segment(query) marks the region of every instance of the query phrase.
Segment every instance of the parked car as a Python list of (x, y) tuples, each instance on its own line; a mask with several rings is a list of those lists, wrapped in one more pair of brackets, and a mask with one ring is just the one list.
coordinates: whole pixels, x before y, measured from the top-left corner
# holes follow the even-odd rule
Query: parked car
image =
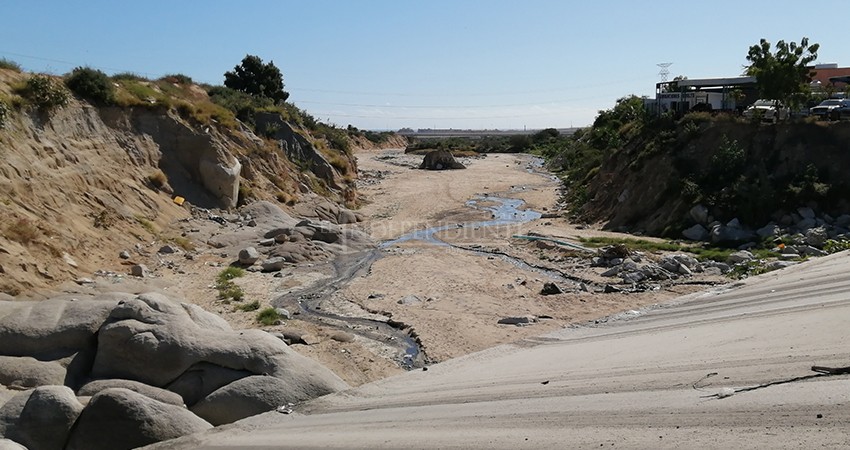
[(842, 100), (840, 105), (830, 110), (830, 119), (833, 120), (850, 119), (850, 100)]
[(759, 118), (763, 121), (767, 121), (775, 123), (781, 120), (787, 120), (790, 113), (790, 109), (782, 104), (779, 100), (759, 99), (752, 105), (742, 112), (743, 116), (749, 119), (755, 118)]
[(831, 111), (844, 105), (850, 104), (850, 100), (840, 99), (835, 98), (831, 98), (821, 102), (820, 104), (814, 107), (810, 108), (810, 114), (817, 117), (821, 119), (827, 119), (831, 118)]

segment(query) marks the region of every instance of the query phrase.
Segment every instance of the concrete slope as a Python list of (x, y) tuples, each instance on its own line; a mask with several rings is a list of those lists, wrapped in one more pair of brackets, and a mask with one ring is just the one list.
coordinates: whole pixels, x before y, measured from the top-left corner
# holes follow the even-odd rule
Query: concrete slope
[(844, 252), (639, 312), (629, 312), (598, 325), (565, 329), (549, 335), (492, 349), (329, 396), (298, 407), (294, 414), (268, 413), (208, 434), (164, 444), (160, 448), (600, 448), (845, 448), (850, 445), (850, 375), (816, 376), (810, 366), (850, 366), (850, 257)]

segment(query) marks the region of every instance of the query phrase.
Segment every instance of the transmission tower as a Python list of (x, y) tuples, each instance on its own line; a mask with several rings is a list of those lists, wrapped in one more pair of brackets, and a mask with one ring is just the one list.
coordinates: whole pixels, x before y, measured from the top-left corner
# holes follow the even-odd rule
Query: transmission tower
[(668, 81), (668, 76), (670, 72), (669, 67), (674, 63), (670, 62), (666, 62), (664, 63), (658, 63), (657, 66), (661, 68), (661, 69), (658, 74), (661, 78), (661, 81), (664, 82)]

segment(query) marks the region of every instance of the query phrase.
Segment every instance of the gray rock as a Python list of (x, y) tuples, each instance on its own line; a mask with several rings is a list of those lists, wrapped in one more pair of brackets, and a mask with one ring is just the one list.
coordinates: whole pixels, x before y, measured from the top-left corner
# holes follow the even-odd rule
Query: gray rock
[(182, 407), (160, 402), (130, 390), (119, 388), (112, 388), (101, 391), (93, 396), (79, 417), (65, 448), (69, 450), (92, 450), (131, 449), (213, 428), (209, 423)]
[(204, 311), (195, 305), (173, 302), (163, 297), (146, 295), (123, 301), (113, 309), (109, 317), (99, 331), (97, 352), (92, 369), (93, 378), (114, 378), (131, 379), (162, 388), (196, 365), (203, 362), (258, 374), (265, 374), (285, 380), (291, 393), (304, 400), (327, 394), (348, 387), (342, 380), (317, 362), (295, 352), (278, 339), (261, 330), (233, 331), (220, 317)]
[(111, 388), (121, 388), (130, 390), (163, 403), (179, 406), (184, 406), (184, 401), (180, 394), (131, 380), (121, 379), (107, 379), (105, 380), (97, 380), (87, 383), (78, 390), (77, 395), (82, 396), (93, 396), (99, 392)]
[(450, 151), (446, 150), (437, 150), (426, 153), (423, 161), (419, 167), (421, 169), (434, 170), (457, 169), (465, 169), (464, 165), (456, 161)]
[(496, 323), (500, 324), (515, 325), (536, 323), (538, 321), (536, 317), (528, 315), (526, 316), (506, 317), (501, 319)]
[(615, 266), (601, 273), (600, 275), (606, 277), (611, 277), (616, 276), (620, 273), (621, 269), (619, 266)]
[[(0, 450), (27, 450), (27, 448), (20, 444), (11, 440), (4, 438), (0, 437)], [(2, 433), (0, 433), (0, 436), (2, 436)]]
[[(198, 165), (202, 183), (206, 189), (217, 197), (223, 207), (228, 208), (236, 207), (237, 203), (240, 180), (241, 163), (236, 158), (229, 155), (222, 155), (225, 151), (220, 151), (216, 159), (208, 158), (201, 159)], [(228, 158), (232, 162), (227, 162)]]
[(303, 400), (291, 392), (286, 383), (276, 377), (262, 376), (250, 376), (233, 382), (215, 391), (192, 407), (192, 412), (216, 426), (234, 422), (241, 419), (273, 410), (278, 407), (290, 403), (295, 403)]
[(269, 239), (264, 239), (260, 240), (258, 244), (261, 246), (271, 246), (275, 244), (275, 238), (267, 238)]
[(546, 282), (543, 286), (540, 292), (541, 295), (555, 295), (563, 293), (560, 287), (554, 283), (550, 282)]
[(22, 357), (0, 356), (0, 384), (7, 386), (13, 386), (17, 388), (31, 388), (39, 386), (54, 385), (63, 385), (66, 377), (66, 370), (64, 366), (57, 361), (40, 361), (31, 357)]
[(727, 258), (727, 264), (737, 264), (750, 261), (754, 259), (754, 255), (750, 252), (745, 250), (741, 250), (730, 254)]
[(708, 220), (708, 209), (700, 204), (690, 208), (689, 215), (693, 221), (697, 224), (707, 224)]
[(355, 340), (355, 335), (341, 331), (333, 333), (330, 337), (332, 340), (345, 343), (352, 342)]
[(290, 320), (292, 319), (292, 315), (289, 310), (279, 307), (274, 309), (276, 310), (276, 311), (280, 317), (284, 319)]
[(131, 256), (130, 252), (126, 250), (124, 250), (119, 253), (119, 257), (122, 259), (129, 259)]
[(828, 234), (827, 229), (823, 227), (818, 227), (809, 229), (805, 234), (805, 241), (807, 244), (817, 248), (823, 248), (827, 241), (829, 237)]
[(711, 242), (716, 244), (723, 243), (736, 243), (738, 244), (748, 242), (755, 238), (755, 234), (751, 231), (736, 227), (719, 225), (712, 228), (710, 234)]
[(252, 372), (244, 370), (236, 370), (209, 363), (202, 362), (194, 365), (167, 386), (168, 391), (174, 392), (182, 397), (184, 403), (190, 407), (205, 397), (223, 386), (245, 377), (254, 375)]
[(782, 269), (790, 266), (798, 264), (798, 262), (777, 260), (778, 261), (772, 261), (766, 264), (765, 267), (766, 271), (770, 271)]
[(682, 231), (682, 235), (687, 239), (695, 241), (706, 241), (709, 237), (709, 232), (702, 224), (697, 224)]
[(796, 250), (798, 254), (806, 256), (825, 256), (829, 253), (809, 245), (796, 245), (792, 247)]
[[(96, 342), (95, 334), (119, 300), (101, 296), (102, 299), (69, 301), (54, 299), (35, 302), (22, 301), (0, 302), (0, 354), (11, 356), (37, 356), (42, 359), (55, 359), (76, 353), (82, 350), (94, 349)], [(48, 357), (44, 355), (56, 355), (56, 357)]]
[(278, 271), (290, 265), (285, 258), (281, 257), (271, 257), (262, 262), (261, 266), (263, 271), (268, 272)]
[(139, 277), (143, 278), (147, 276), (148, 270), (146, 266), (141, 264), (138, 264), (131, 266), (130, 273), (132, 276)]
[(732, 228), (742, 228), (741, 222), (738, 218), (734, 218), (727, 222), (726, 226)]
[(623, 290), (617, 287), (609, 284), (606, 284), (603, 289), (604, 294), (605, 293), (619, 293)]
[(19, 394), (0, 408), (0, 435), (17, 442), (31, 449), (62, 449), (75, 422), (83, 409), (83, 405), (79, 402), (71, 389), (66, 386), (42, 386), (29, 392)]
[(165, 245), (161, 247), (160, 247), (158, 251), (158, 253), (163, 254), (173, 254), (179, 252), (179, 250), (175, 247), (171, 245)]
[(800, 231), (805, 232), (808, 230), (817, 226), (817, 220), (813, 218), (805, 218), (797, 222), (796, 221), (796, 226)]
[(240, 264), (247, 265), (251, 265), (255, 263), (260, 257), (259, 252), (253, 247), (248, 247), (243, 249), (239, 251), (238, 257)]
[(801, 207), (797, 208), (797, 213), (804, 219), (815, 219), (816, 215), (813, 209), (809, 207)]
[(418, 304), (422, 302), (422, 300), (418, 297), (414, 295), (408, 295), (397, 301), (397, 303), (403, 305), (407, 305)]
[(780, 226), (772, 222), (757, 230), (756, 229), (756, 234), (762, 239), (766, 239), (779, 236), (781, 232)]
[(850, 228), (850, 214), (843, 214), (838, 216), (835, 220), (835, 225), (841, 227), (846, 228)]
[(648, 278), (643, 272), (639, 271), (622, 271), (619, 275), (625, 283), (631, 283), (633, 284), (638, 283)]

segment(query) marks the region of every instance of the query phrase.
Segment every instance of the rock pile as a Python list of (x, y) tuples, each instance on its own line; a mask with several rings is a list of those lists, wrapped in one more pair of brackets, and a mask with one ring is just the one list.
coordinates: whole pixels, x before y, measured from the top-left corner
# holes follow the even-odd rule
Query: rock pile
[(736, 246), (740, 249), (754, 247), (757, 242), (772, 240), (784, 244), (777, 249), (789, 257), (825, 255), (823, 250), (829, 240), (850, 240), (850, 214), (845, 214), (835, 217), (825, 214), (818, 216), (811, 207), (800, 207), (788, 214), (777, 214), (775, 220), (760, 228), (754, 230), (745, 226), (737, 219), (733, 219), (724, 224), (715, 220), (710, 216), (707, 208), (702, 205), (697, 205), (690, 210), (689, 217), (696, 224), (682, 231), (683, 236), (689, 240)]
[(157, 293), (138, 294), (112, 294), (86, 299), (52, 299), (39, 302), (0, 301), (0, 381), (7, 389), (0, 389), (0, 436), (29, 448), (108, 449), (133, 448), (195, 432), (271, 410), (288, 403), (296, 403), (347, 388), (346, 383), (318, 363), (291, 350), (282, 340), (260, 330), (234, 331), (223, 319), (194, 305), (177, 302)]
[[(224, 217), (225, 222), (236, 224), (235, 229), (225, 231), (210, 238), (207, 243), (225, 254), (232, 255), (242, 266), (254, 266), (263, 271), (277, 271), (291, 264), (315, 261), (324, 261), (341, 254), (367, 249), (374, 245), (370, 237), (360, 230), (326, 220), (308, 219), (301, 220), (294, 218), (270, 202), (258, 201), (243, 208), (235, 218)], [(316, 215), (323, 217), (332, 217), (337, 223), (354, 223), (358, 219), (354, 213), (343, 208), (329, 209), (320, 206), (312, 210)]]
[(622, 283), (636, 285), (648, 282), (674, 280), (684, 277), (688, 277), (696, 273), (704, 273), (718, 275), (728, 273), (731, 269), (730, 264), (712, 261), (706, 262), (700, 262), (687, 254), (675, 254), (667, 255), (656, 262), (644, 261), (644, 257), (641, 253), (628, 250), (625, 246), (618, 245), (601, 248), (591, 262), (592, 266), (607, 268), (601, 275), (605, 277), (619, 277)]

